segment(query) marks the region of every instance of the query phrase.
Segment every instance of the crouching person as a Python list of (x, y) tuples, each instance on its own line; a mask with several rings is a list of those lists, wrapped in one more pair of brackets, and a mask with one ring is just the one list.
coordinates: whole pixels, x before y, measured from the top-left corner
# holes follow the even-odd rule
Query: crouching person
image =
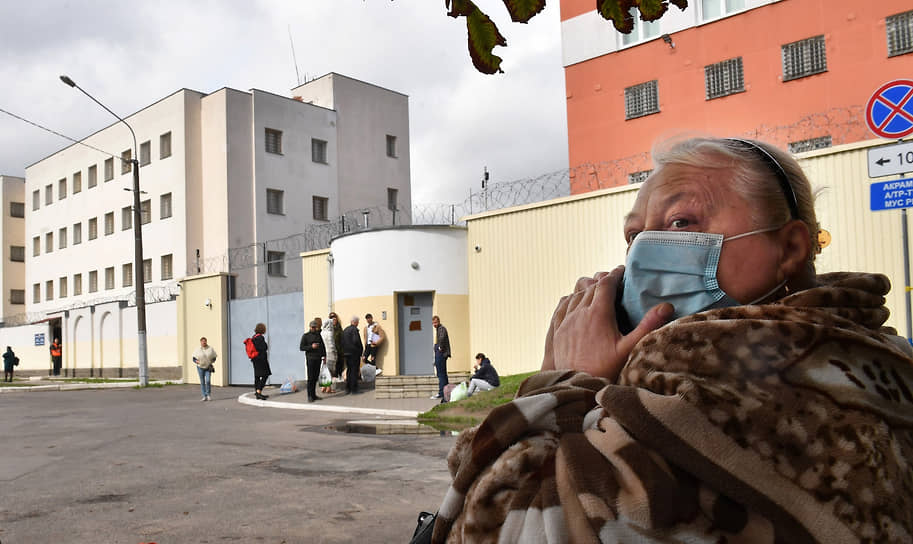
[(475, 372), (470, 379), (468, 391), (469, 396), (473, 395), (476, 391), (489, 391), (500, 385), (498, 373), (489, 360), (483, 353), (478, 353), (475, 358), (477, 363), (474, 367)]

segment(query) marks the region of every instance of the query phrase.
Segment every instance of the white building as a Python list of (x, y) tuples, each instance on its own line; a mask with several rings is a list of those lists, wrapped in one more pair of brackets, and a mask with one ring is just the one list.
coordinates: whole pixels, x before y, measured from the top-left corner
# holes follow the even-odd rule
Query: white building
[[(285, 266), (298, 261), (299, 248), (286, 248), (281, 242), (301, 233), (331, 226), (341, 212), (366, 207), (410, 207), (408, 96), (336, 74), (330, 74), (293, 89), (293, 99), (257, 90), (246, 92), (225, 88), (206, 94), (184, 88), (125, 118), (135, 131), (139, 153), (146, 290), (150, 316), (148, 326), (150, 366), (176, 365), (174, 319), (153, 320), (152, 315), (174, 315), (154, 307), (158, 301), (173, 301), (177, 278), (203, 271), (236, 271), (236, 284), (248, 296), (301, 289), (300, 266)], [(51, 336), (59, 326), (65, 345), (64, 359), (78, 365), (131, 366), (135, 364), (134, 241), (132, 214), (132, 137), (124, 123), (114, 124), (26, 168), (25, 273), (26, 308), (32, 321), (48, 317)]]

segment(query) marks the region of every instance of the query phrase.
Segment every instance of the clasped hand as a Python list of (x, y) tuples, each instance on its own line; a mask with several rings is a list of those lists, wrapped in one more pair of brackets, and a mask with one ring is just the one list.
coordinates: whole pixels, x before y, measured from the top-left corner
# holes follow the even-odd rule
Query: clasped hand
[(627, 335), (620, 333), (615, 306), (625, 267), (620, 266), (609, 272), (599, 272), (593, 278), (585, 277), (578, 279), (573, 293), (561, 298), (552, 318), (546, 338), (542, 370), (567, 369), (585, 372), (591, 375), (615, 380), (637, 342), (650, 332), (659, 328), (669, 321), (673, 314), (673, 306), (668, 303), (659, 304), (651, 309), (637, 326)]

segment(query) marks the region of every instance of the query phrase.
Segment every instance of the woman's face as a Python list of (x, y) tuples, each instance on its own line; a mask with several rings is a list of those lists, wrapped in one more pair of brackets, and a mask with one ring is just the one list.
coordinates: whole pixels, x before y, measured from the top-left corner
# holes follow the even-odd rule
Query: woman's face
[[(649, 179), (640, 190), (633, 207), (624, 224), (624, 234), (629, 246), (638, 232), (646, 231), (689, 231), (719, 234), (728, 237), (771, 226), (767, 224), (756, 224), (751, 220), (753, 208), (733, 191), (726, 172), (721, 170), (704, 170), (690, 166), (670, 165), (664, 167)], [(744, 304), (762, 297), (783, 280), (779, 265), (782, 255), (780, 245), (774, 232), (756, 234), (723, 243), (717, 275), (720, 286), (727, 294)]]

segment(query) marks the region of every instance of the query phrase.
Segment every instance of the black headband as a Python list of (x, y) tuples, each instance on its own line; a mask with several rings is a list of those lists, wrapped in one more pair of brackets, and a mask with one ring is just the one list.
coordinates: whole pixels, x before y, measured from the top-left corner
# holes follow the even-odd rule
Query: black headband
[(727, 141), (739, 143), (755, 152), (775, 175), (789, 207), (792, 219), (799, 219), (799, 213), (796, 195), (785, 171), (778, 161), (766, 150), (762, 147), (751, 141), (737, 138), (727, 138)]

